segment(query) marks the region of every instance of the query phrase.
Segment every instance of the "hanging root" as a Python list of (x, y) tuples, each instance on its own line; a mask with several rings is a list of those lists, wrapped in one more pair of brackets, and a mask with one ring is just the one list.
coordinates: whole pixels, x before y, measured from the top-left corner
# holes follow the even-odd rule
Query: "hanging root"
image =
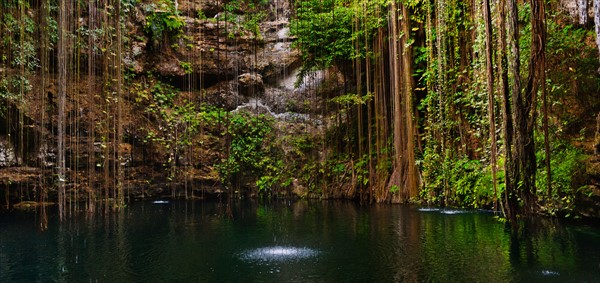
[(596, 118), (596, 131), (594, 141), (594, 153), (599, 156), (600, 152), (600, 112), (599, 112)]

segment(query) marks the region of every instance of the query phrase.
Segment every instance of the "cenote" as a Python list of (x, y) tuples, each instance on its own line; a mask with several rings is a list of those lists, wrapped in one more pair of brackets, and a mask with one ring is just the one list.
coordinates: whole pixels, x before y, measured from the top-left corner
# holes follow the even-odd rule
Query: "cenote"
[(82, 213), (59, 223), (56, 211), (48, 211), (48, 230), (40, 231), (37, 227), (38, 214), (30, 211), (13, 211), (0, 214), (0, 282), (414, 282), (418, 281), (437, 282), (600, 282), (600, 229), (582, 224), (568, 225), (549, 219), (535, 219), (519, 233), (513, 233), (488, 212), (473, 210), (426, 209), (411, 206), (391, 205), (362, 206), (353, 202), (335, 201), (277, 201), (266, 203), (254, 201), (237, 201), (229, 204), (217, 201), (147, 201), (134, 203), (119, 212), (94, 215)]

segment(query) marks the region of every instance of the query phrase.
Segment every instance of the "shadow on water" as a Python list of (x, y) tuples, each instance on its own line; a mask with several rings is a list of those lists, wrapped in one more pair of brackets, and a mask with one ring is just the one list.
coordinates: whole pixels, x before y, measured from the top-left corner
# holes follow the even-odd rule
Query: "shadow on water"
[(265, 282), (500, 282), (544, 281), (557, 282), (596, 282), (600, 280), (600, 229), (586, 225), (565, 225), (551, 219), (533, 219), (520, 230), (513, 232), (487, 212), (387, 205), (361, 206), (351, 202), (333, 201), (279, 201), (265, 202), (247, 201), (203, 202), (181, 201), (151, 201), (132, 204), (121, 212), (104, 214), (80, 214), (59, 223), (54, 207), (47, 211), (48, 230), (40, 231), (37, 222), (39, 213), (13, 211), (0, 216), (0, 282), (66, 281), (134, 282)]

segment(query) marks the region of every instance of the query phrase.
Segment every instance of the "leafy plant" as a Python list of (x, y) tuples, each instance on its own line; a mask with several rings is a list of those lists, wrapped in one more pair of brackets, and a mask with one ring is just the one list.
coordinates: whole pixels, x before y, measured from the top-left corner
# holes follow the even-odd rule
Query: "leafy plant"
[[(360, 2), (347, 0), (296, 0), (296, 18), (291, 24), (291, 34), (297, 37), (293, 45), (301, 50), (303, 66), (299, 76), (299, 81), (311, 71), (322, 69), (357, 58), (365, 58), (368, 54), (363, 43), (370, 41), (370, 37), (374, 34), (373, 30), (383, 26), (385, 22), (383, 15), (377, 16), (376, 10), (385, 8), (388, 2), (383, 0), (368, 1), (366, 12), (361, 11)], [(357, 29), (353, 26), (356, 21), (364, 25)], [(359, 43), (358, 50), (355, 42)]]
[(254, 13), (247, 14), (245, 20), (242, 24), (242, 26), (254, 36), (254, 38), (258, 39), (262, 39), (261, 33), (260, 32), (260, 28), (259, 24), (266, 18), (266, 14), (265, 12), (261, 10), (262, 11), (257, 11)]
[(173, 106), (173, 101), (177, 94), (178, 93), (176, 89), (170, 85), (163, 83), (159, 81), (155, 81), (157, 82), (152, 86), (151, 91), (150, 91), (152, 95), (154, 100), (158, 105), (160, 107), (168, 106)]
[[(479, 160), (475, 160), (464, 157), (458, 160), (453, 158), (448, 154), (444, 157), (440, 156), (434, 151), (426, 151), (424, 156), (425, 160), (421, 162), (425, 167), (424, 172), (425, 186), (421, 192), (420, 197), (429, 203), (441, 203), (445, 201), (445, 205), (452, 205), (464, 207), (472, 207), (476, 208), (490, 206), (493, 200), (493, 195), (491, 171), (488, 165), (483, 165)], [(503, 190), (503, 186), (498, 186), (498, 195)], [(503, 175), (502, 170), (498, 175)]]
[(542, 136), (539, 133), (536, 137), (537, 148), (536, 157), (538, 166), (536, 182), (537, 194), (545, 203), (544, 210), (548, 213), (553, 215), (559, 212), (570, 214), (575, 210), (575, 200), (579, 194), (586, 193), (586, 187), (581, 185), (580, 178), (585, 170), (584, 163), (585, 155), (581, 150), (566, 142), (555, 138), (550, 144), (551, 181), (552, 194), (548, 195), (547, 189), (548, 177), (545, 167), (545, 155)]
[(228, 27), (227, 36), (229, 39), (233, 39), (238, 35), (242, 35), (245, 33), (249, 33), (254, 39), (261, 40), (262, 36), (260, 32), (260, 23), (266, 19), (267, 15), (264, 10), (265, 6), (267, 6), (269, 2), (268, 0), (264, 0), (256, 1), (258, 0), (247, 1), (236, 0), (228, 2), (224, 6), (225, 13), (219, 13), (217, 19), (231, 23)]
[(175, 8), (174, 3), (170, 0), (163, 0), (156, 4), (152, 4), (146, 5), (146, 13), (147, 11), (146, 21), (144, 25), (144, 30), (153, 40), (157, 42), (164, 39), (165, 32), (168, 32), (171, 37), (176, 37), (182, 34), (182, 30), (185, 24), (183, 18), (179, 16), (179, 12)]
[(200, 20), (207, 20), (208, 18), (205, 14), (203, 10), (199, 9), (198, 8), (197, 14), (197, 18)]
[(184, 70), (185, 74), (192, 74), (193, 72), (193, 67), (191, 63), (190, 62), (186, 62), (182, 61), (180, 63), (180, 67)]
[(248, 179), (256, 179), (255, 183), (260, 192), (267, 192), (274, 188), (289, 186), (291, 179), (284, 177), (284, 164), (274, 145), (270, 141), (275, 139), (272, 132), (273, 126), (273, 119), (264, 115), (254, 116), (246, 112), (239, 112), (228, 116), (225, 122), (227, 126), (224, 135), (230, 139), (227, 156), (216, 166), (223, 183), (229, 185), (245, 185), (248, 183), (240, 183)]

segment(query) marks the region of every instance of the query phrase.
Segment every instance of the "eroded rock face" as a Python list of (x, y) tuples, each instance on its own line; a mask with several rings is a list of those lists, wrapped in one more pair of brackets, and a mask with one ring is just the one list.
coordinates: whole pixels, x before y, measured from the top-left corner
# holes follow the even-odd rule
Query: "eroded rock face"
[[(178, 1), (178, 10), (182, 12), (182, 14), (189, 15), (198, 15), (199, 10), (206, 18), (214, 18), (218, 13), (223, 12), (224, 4), (231, 2), (231, 0), (188, 0), (186, 1)], [(291, 0), (271, 0), (268, 5), (269, 5), (268, 12), (269, 12), (268, 17), (271, 20), (276, 20), (282, 18), (290, 18), (291, 14)]]
[[(198, 186), (208, 186), (214, 191), (220, 190), (220, 176), (214, 166), (223, 160), (227, 142), (222, 136), (222, 126), (204, 126), (202, 133), (189, 138), (195, 145), (177, 152), (148, 137), (149, 132), (163, 134), (167, 116), (173, 113), (173, 109), (165, 109), (161, 115), (149, 112), (148, 106), (154, 94), (147, 89), (156, 85), (155, 80), (172, 87), (178, 93), (173, 104), (194, 103), (220, 107), (225, 111), (243, 110), (275, 117), (277, 130), (287, 130), (286, 134), (306, 133), (311, 126), (309, 113), (321, 112), (317, 105), (322, 104), (315, 91), (322, 82), (311, 82), (311, 87), (297, 89), (292, 84), (282, 84), (301, 65), (299, 52), (291, 47), (294, 40), (290, 35), (291, 0), (271, 0), (263, 7), (266, 17), (252, 32), (233, 22), (220, 21), (218, 15), (224, 12), (224, 4), (234, 0), (199, 0), (177, 1), (177, 9), (184, 24), (181, 35), (166, 34), (162, 39), (153, 38), (143, 30), (150, 12), (145, 6), (155, 1), (143, 0), (125, 21), (123, 32), (127, 33), (123, 56), (123, 64), (139, 88), (126, 83), (128, 91), (122, 104), (124, 139), (119, 147), (120, 163), (125, 173), (125, 184), (136, 194), (147, 196), (159, 194), (164, 186), (172, 164), (179, 165), (182, 177)], [(67, 120), (67, 128), (77, 130), (70, 133), (75, 136), (66, 136), (65, 152), (69, 174), (79, 174), (94, 167), (99, 174), (105, 160), (112, 164), (115, 160), (114, 147), (109, 148), (109, 157), (103, 156), (100, 128), (92, 128), (108, 114), (95, 104), (111, 102), (101, 94), (101, 54), (97, 55), (96, 83), (87, 79), (75, 83), (74, 91), (67, 95), (78, 95), (67, 100), (66, 111), (76, 118)], [(37, 139), (30, 156), (23, 158), (29, 165), (49, 171), (57, 167), (56, 138), (51, 130), (56, 123), (57, 88), (55, 79), (50, 79), (44, 87), (48, 97), (39, 97), (37, 91), (32, 92), (30, 113), (35, 121), (46, 121), (37, 126), (45, 138)], [(0, 140), (0, 167), (18, 165), (15, 148), (8, 142)], [(90, 184), (103, 179), (92, 172), (68, 179), (90, 178)], [(243, 21), (248, 12), (243, 7), (236, 12), (239, 22)], [(165, 134), (156, 139), (175, 139), (173, 135)], [(80, 21), (85, 26), (88, 19), (84, 12)], [(178, 132), (186, 129), (181, 123), (176, 126)], [(89, 94), (90, 85), (99, 92)], [(109, 143), (115, 140), (114, 135), (106, 137)], [(239, 1), (247, 5), (252, 1)], [(248, 186), (256, 186), (253, 180)], [(82, 55), (89, 52), (83, 48)], [(176, 160), (169, 163), (164, 160)]]
[(188, 1), (179, 1), (178, 8), (182, 13), (187, 14), (197, 15), (198, 11), (202, 11), (203, 15), (210, 18), (215, 16), (217, 13), (223, 11), (222, 4), (230, 1), (206, 0), (190, 0)]
[(206, 89), (204, 97), (205, 101), (209, 104), (215, 106), (220, 107), (228, 111), (234, 110), (238, 106), (248, 101), (248, 99), (240, 95), (238, 91), (238, 85), (237, 80), (231, 80), (218, 83), (218, 84)]
[(559, 3), (561, 9), (567, 13), (573, 20), (573, 22), (579, 23), (581, 25), (585, 25), (589, 23), (593, 19), (592, 12), (593, 4), (593, 0), (561, 0)]
[[(153, 43), (147, 42), (145, 37), (135, 37), (131, 44), (128, 54), (124, 56), (126, 66), (138, 74), (148, 71), (152, 71), (163, 77), (184, 77), (191, 72), (220, 81), (227, 80), (244, 73), (255, 73), (261, 75), (266, 81), (300, 64), (298, 51), (291, 48), (291, 39), (289, 33), (289, 5), (288, 1), (275, 0), (270, 2), (267, 20), (259, 24), (257, 34), (243, 28), (243, 25), (217, 20), (214, 16), (223, 10), (224, 3), (217, 1), (207, 1), (198, 0), (181, 2), (179, 6), (185, 25), (182, 36), (170, 39), (157, 46)], [(142, 33), (140, 28), (144, 25), (145, 17), (140, 17), (136, 20), (138, 25), (136, 33)], [(206, 18), (197, 18), (199, 11), (203, 14)]]
[(567, 12), (574, 18), (577, 19), (578, 17), (578, 1), (580, 0), (561, 0), (560, 3), (561, 7)]
[(263, 94), (265, 87), (263, 83), (262, 76), (256, 73), (244, 73), (238, 77), (239, 91), (243, 96), (259, 96)]

